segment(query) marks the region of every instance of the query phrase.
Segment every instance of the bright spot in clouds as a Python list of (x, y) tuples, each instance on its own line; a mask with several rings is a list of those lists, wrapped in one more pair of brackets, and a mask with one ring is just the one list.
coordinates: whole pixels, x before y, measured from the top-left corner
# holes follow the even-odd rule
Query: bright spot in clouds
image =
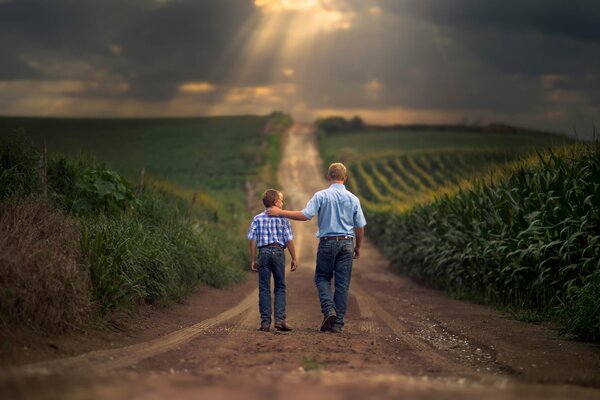
[(232, 103), (251, 101), (254, 101), (258, 98), (267, 98), (271, 96), (273, 92), (271, 88), (263, 86), (257, 86), (255, 87), (238, 87), (230, 89), (227, 95), (226, 100), (227, 102)]
[(187, 93), (202, 93), (211, 92), (215, 90), (215, 86), (207, 82), (187, 82), (179, 86), (179, 91)]
[(313, 23), (305, 25), (305, 29), (338, 30), (336, 29), (346, 30), (351, 28), (355, 13), (349, 10), (344, 4), (342, 0), (255, 0), (254, 4), (266, 13), (299, 12), (305, 14), (303, 17), (305, 21), (310, 21)]
[(369, 82), (365, 85), (365, 88), (370, 91), (375, 91), (380, 90), (382, 86), (380, 82), (376, 79)]
[(282, 70), (282, 74), (285, 76), (290, 78), (294, 76), (294, 70), (291, 68), (285, 68)]
[(262, 8), (267, 11), (277, 11), (300, 10), (305, 10), (319, 5), (319, 0), (255, 0), (255, 5)]

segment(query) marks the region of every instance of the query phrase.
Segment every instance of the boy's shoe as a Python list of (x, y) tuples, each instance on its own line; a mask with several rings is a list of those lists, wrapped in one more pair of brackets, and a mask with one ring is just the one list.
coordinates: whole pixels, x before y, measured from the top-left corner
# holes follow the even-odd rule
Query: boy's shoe
[(270, 324), (268, 323), (261, 323), (259, 330), (263, 332), (269, 332), (270, 330)]
[(320, 330), (322, 332), (326, 331), (330, 331), (332, 329), (337, 317), (335, 310), (331, 310), (324, 318), (321, 325)]
[(276, 322), (274, 326), (277, 331), (284, 331), (282, 332), (292, 331), (293, 329), (284, 321), (279, 321), (281, 322)]
[(330, 330), (330, 332), (339, 334), (343, 332), (343, 327), (339, 326), (333, 326)]

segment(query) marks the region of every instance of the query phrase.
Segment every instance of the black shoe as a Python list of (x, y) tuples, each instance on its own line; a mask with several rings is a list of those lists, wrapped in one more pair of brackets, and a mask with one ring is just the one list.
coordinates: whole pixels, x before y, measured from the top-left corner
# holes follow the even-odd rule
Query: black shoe
[(270, 330), (270, 323), (261, 323), (259, 330), (263, 332), (269, 332)]
[(281, 331), (286, 332), (294, 330), (284, 321), (280, 321), (282, 322), (276, 322), (274, 326), (277, 331)]
[(324, 318), (320, 328), (320, 331), (324, 332), (325, 331), (330, 331), (332, 328), (336, 320), (337, 316), (335, 310), (331, 310)]

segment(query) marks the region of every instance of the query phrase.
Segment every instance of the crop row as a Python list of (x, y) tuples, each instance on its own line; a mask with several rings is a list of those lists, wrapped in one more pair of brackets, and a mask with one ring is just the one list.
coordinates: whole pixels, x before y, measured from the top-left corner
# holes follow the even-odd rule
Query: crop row
[(467, 152), (440, 152), (397, 155), (383, 158), (358, 160), (348, 163), (350, 178), (348, 182), (350, 190), (357, 194), (365, 203), (384, 204), (408, 204), (413, 202), (415, 198), (434, 194), (442, 188), (451, 185), (455, 185), (496, 165), (505, 163), (512, 160), (515, 156), (500, 152), (489, 151)]

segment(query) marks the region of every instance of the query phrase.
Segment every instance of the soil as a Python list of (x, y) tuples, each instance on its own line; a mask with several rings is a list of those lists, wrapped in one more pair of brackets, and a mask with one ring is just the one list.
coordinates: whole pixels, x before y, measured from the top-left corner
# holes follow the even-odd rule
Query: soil
[[(600, 399), (600, 346), (567, 340), (547, 325), (518, 322), (491, 308), (448, 298), (444, 293), (423, 287), (393, 272), (388, 262), (367, 239), (360, 259), (355, 261), (345, 331), (340, 334), (320, 332), (321, 314), (313, 278), (316, 247), (316, 226), (314, 222), (292, 222), (300, 265), (296, 272), (287, 272), (287, 316), (293, 332), (259, 332), (256, 276), (251, 273), (246, 283), (227, 289), (201, 288), (183, 304), (163, 309), (143, 308), (137, 314), (115, 316), (110, 327), (49, 337), (29, 330), (3, 327), (0, 332), (0, 398), (5, 399), (146, 399), (249, 398), (307, 399), (325, 397), (332, 399), (394, 398), (419, 399)], [(314, 127), (296, 124), (284, 137), (284, 153), (279, 176), (288, 209), (301, 209), (313, 192), (326, 187), (316, 143)]]

